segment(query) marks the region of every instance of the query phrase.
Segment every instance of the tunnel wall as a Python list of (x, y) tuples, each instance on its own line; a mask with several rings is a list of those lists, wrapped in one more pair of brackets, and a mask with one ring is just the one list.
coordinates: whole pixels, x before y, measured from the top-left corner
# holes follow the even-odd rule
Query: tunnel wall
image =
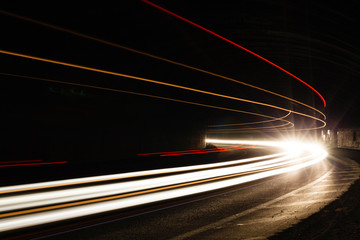
[(337, 132), (337, 147), (342, 148), (355, 149), (360, 150), (360, 129), (339, 129)]
[(339, 148), (351, 149), (360, 150), (360, 129), (356, 128), (339, 128), (341, 129), (333, 130), (328, 130), (323, 132), (322, 135), (324, 140), (329, 146)]

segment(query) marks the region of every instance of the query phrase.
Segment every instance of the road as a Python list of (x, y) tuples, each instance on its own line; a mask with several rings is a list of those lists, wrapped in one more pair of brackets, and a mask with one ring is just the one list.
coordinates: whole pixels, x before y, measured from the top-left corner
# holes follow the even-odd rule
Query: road
[[(14, 237), (20, 239), (43, 237), (53, 239), (240, 239), (265, 238), (287, 228), (318, 211), (341, 195), (359, 177), (360, 171), (357, 163), (349, 159), (344, 161), (331, 155), (324, 160), (295, 171), (279, 173), (228, 186), (220, 189), (213, 189), (196, 194), (169, 197), (153, 202), (147, 202), (143, 205), (137, 204), (108, 213), (102, 213), (90, 218), (82, 216), (64, 221), (60, 224), (54, 223), (23, 229), (5, 233), (5, 237)], [(162, 189), (158, 192), (169, 195), (168, 189)], [(165, 186), (173, 186), (180, 183), (169, 183)], [(267, 160), (256, 161), (257, 166)], [(143, 189), (155, 189), (158, 187), (150, 186)], [(274, 171), (267, 166), (265, 172)], [(86, 205), (93, 206), (88, 202), (84, 202), (81, 206)], [(128, 192), (144, 191), (132, 189)], [(257, 174), (248, 172), (245, 176)], [(22, 213), (26, 216), (31, 216), (31, 213)], [(190, 181), (187, 174), (185, 183)], [(46, 204), (49, 206), (53, 206), (59, 203)], [(68, 202), (78, 202), (71, 198)], [(35, 206), (27, 206), (26, 209), (32, 208)], [(58, 210), (46, 209), (50, 212)], [(130, 203), (134, 203), (134, 199), (131, 199)], [(146, 180), (140, 177), (139, 181)], [(155, 183), (153, 178), (150, 183)], [(178, 179), (184, 179), (183, 175)], [(215, 182), (221, 182), (217, 178)], [(142, 200), (145, 195), (141, 195)], [(19, 203), (13, 205), (19, 206)]]

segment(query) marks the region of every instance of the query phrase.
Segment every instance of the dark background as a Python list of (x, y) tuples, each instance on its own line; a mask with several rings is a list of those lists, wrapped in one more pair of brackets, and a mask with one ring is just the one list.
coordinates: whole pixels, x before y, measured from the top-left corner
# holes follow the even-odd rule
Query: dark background
[[(303, 84), (259, 59), (207, 33), (139, 1), (122, 1), (117, 3), (99, 2), (81, 5), (55, 1), (39, 4), (27, 1), (3, 1), (0, 6), (1, 10), (21, 15), (108, 41), (234, 78), (284, 95), (316, 107), (327, 115), (327, 128), (359, 127), (358, 107), (359, 51), (358, 30), (360, 3), (354, 0), (344, 1), (288, 1), (240, 0), (235, 3), (231, 1), (158, 1), (154, 2), (239, 44), (272, 61), (310, 84), (322, 94), (327, 102), (327, 108), (323, 107), (321, 100)], [(140, 152), (184, 149), (204, 147), (204, 139), (207, 126), (213, 124), (225, 124), (263, 120), (250, 115), (141, 96), (63, 84), (59, 84), (6, 75), (13, 74), (97, 86), (165, 97), (280, 117), (287, 113), (230, 100), (225, 100), (126, 78), (118, 77), (1, 54), (1, 74), (2, 91), (1, 102), (3, 139), (8, 143), (3, 149), (6, 157), (18, 159), (28, 157), (59, 156), (59, 152), (69, 152), (68, 158), (77, 159), (81, 156), (97, 156), (106, 154), (107, 158), (117, 158), (120, 154), (128, 157)], [(0, 49), (72, 63), (95, 68), (152, 79), (278, 105), (295, 109), (299, 107), (282, 100), (247, 87), (121, 49), (59, 31), (0, 13), (1, 34)]]

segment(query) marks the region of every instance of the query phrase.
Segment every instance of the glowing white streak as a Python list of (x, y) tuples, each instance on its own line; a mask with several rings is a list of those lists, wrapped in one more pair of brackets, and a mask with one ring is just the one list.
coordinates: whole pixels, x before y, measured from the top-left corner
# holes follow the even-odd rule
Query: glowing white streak
[(299, 149), (307, 151), (316, 152), (320, 153), (324, 151), (323, 149), (318, 143), (314, 142), (310, 142), (306, 143), (297, 141), (265, 141), (257, 140), (259, 141), (253, 140), (234, 140), (214, 139), (206, 139), (206, 143), (230, 144), (238, 144), (255, 145), (272, 147), (276, 147), (281, 148), (287, 151), (287, 152), (291, 152), (295, 149)]
[(45, 212), (31, 214), (7, 218), (0, 221), (0, 231), (5, 231), (42, 224), (52, 222), (99, 213), (113, 210), (127, 208), (153, 202), (161, 201), (194, 194), (236, 185), (284, 173), (307, 167), (320, 161), (326, 157), (328, 153), (324, 152), (322, 154), (310, 161), (304, 162), (296, 165), (254, 174), (229, 179), (181, 188), (151, 193), (143, 195), (108, 201), (73, 207)]
[[(21, 206), (20, 208), (54, 204), (54, 208), (45, 208), (49, 211), (38, 211), (40, 210), (19, 212), (12, 216), (4, 214), (0, 222), (0, 232), (20, 228), (77, 217), (135, 206), (148, 203), (175, 198), (232, 186), (292, 171), (302, 168), (307, 167), (320, 161), (327, 156), (327, 152), (314, 144), (302, 144), (296, 143), (296, 152), (299, 150), (303, 151), (301, 158), (297, 153), (293, 154), (294, 147), (293, 143), (287, 142), (272, 142), (232, 140), (233, 141), (216, 140), (212, 139), (207, 142), (226, 143), (235, 143), (256, 144), (262, 146), (278, 147), (282, 154), (276, 154), (256, 158), (252, 158), (215, 164), (209, 164), (178, 168), (170, 169), (166, 169), (167, 176), (159, 177), (154, 177), (140, 180), (109, 184), (93, 187), (84, 187), (75, 189), (52, 191), (38, 194), (24, 194), (13, 197), (9, 197), (1, 199), (4, 208), (0, 211), (9, 211), (8, 207)], [(55, 203), (66, 202), (119, 194), (120, 193), (134, 193), (132, 196), (127, 194), (127, 197), (119, 195), (115, 199), (111, 198), (97, 199), (94, 201), (75, 202), (67, 205), (67, 209), (60, 205), (57, 209)], [(164, 169), (136, 172), (135, 174), (142, 174), (145, 172), (164, 172)], [(179, 169), (184, 169), (193, 170), (193, 172), (178, 174)], [(97, 177), (90, 178), (72, 179), (81, 183), (86, 179), (93, 179)], [(264, 161), (250, 163), (261, 159), (268, 159)], [(115, 175), (109, 175), (107, 176), (98, 176), (105, 179), (109, 176)], [(135, 173), (128, 173), (130, 177)], [(171, 188), (164, 188), (164, 186), (171, 186)], [(25, 205), (34, 203), (39, 205)], [(236, 174), (241, 174), (241, 176), (233, 176)], [(51, 195), (56, 192), (59, 195)], [(123, 176), (128, 174), (117, 174)], [(22, 213), (27, 213), (24, 215), (18, 215)], [(206, 169), (210, 167), (211, 165), (212, 169)], [(69, 196), (70, 193), (75, 196)], [(233, 165), (236, 163), (241, 165)]]
[(214, 139), (206, 139), (206, 143), (211, 143), (230, 144), (237, 144), (256, 145), (264, 146), (277, 147), (283, 147), (283, 145), (287, 142), (275, 141), (268, 141), (244, 140), (232, 140)]
[(11, 191), (21, 191), (30, 189), (52, 187), (60, 186), (72, 184), (80, 184), (84, 183), (104, 181), (120, 179), (137, 177), (142, 176), (147, 176), (160, 174), (181, 172), (186, 171), (203, 169), (223, 166), (255, 161), (263, 160), (267, 159), (286, 155), (286, 153), (282, 152), (279, 153), (262, 156), (244, 159), (211, 164), (204, 164), (195, 166), (181, 167), (160, 169), (134, 172), (117, 174), (104, 175), (91, 177), (78, 178), (62, 180), (37, 183), (29, 184), (25, 184), (12, 186), (0, 187), (0, 194), (5, 193)]
[(43, 205), (56, 204), (65, 202), (83, 200), (93, 198), (138, 191), (148, 189), (189, 182), (212, 178), (226, 175), (244, 173), (251, 171), (255, 171), (267, 168), (274, 167), (285, 164), (289, 164), (293, 162), (300, 161), (299, 159), (287, 160), (292, 157), (290, 156), (281, 157), (265, 161), (258, 162), (237, 166), (229, 167), (225, 167), (217, 169), (205, 170), (162, 177), (131, 181), (118, 183), (104, 184), (96, 186), (82, 187), (74, 188), (65, 190), (51, 191), (42, 193), (24, 194), (18, 196), (4, 197), (0, 199), (0, 212), (8, 211), (39, 206)]

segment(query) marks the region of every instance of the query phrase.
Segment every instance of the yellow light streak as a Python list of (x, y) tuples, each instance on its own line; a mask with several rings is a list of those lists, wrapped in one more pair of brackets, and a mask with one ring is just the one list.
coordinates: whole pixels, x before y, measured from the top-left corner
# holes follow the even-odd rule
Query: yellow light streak
[[(252, 130), (264, 129), (268, 129), (270, 128), (275, 130), (273, 131), (277, 131), (292, 128), (294, 127), (294, 124), (290, 122), (288, 122), (286, 123), (274, 126), (252, 127), (254, 128), (241, 128), (223, 129), (216, 129), (208, 130), (209, 133), (213, 133), (234, 132), (238, 133), (243, 131)], [(288, 126), (289, 125), (291, 126)], [(285, 127), (286, 126), (288, 127)], [(282, 129), (279, 129), (280, 128)]]
[(290, 122), (288, 121), (283, 119), (287, 117), (291, 114), (291, 111), (289, 111), (286, 115), (282, 116), (282, 117), (269, 120), (258, 121), (252, 122), (241, 123), (229, 124), (225, 124), (211, 125), (207, 126), (210, 127), (223, 127), (232, 126), (249, 125), (260, 124), (265, 123), (277, 121), (281, 121)]
[[(88, 67), (76, 64), (69, 63), (50, 59), (33, 56), (4, 50), (0, 50), (0, 53), (34, 60), (51, 63), (70, 67), (80, 69), (111, 75), (133, 79), (172, 87), (186, 90), (205, 94), (235, 100), (253, 104), (259, 105), (276, 109), (281, 110), (287, 112), (291, 110), (287, 109), (273, 105), (255, 101), (234, 97), (216, 93), (201, 90), (183, 86), (149, 79), (120, 73), (104, 70), (96, 68)], [(301, 113), (296, 111), (292, 111), (292, 113), (310, 118), (321, 122), (323, 125), (319, 127), (315, 128), (316, 129), (322, 128), (326, 126), (326, 122), (325, 121), (307, 114)]]
[(177, 102), (194, 105), (197, 106), (211, 108), (221, 110), (229, 111), (246, 114), (272, 119), (276, 117), (274, 117), (267, 115), (251, 112), (234, 109), (210, 105), (194, 102), (171, 98), (154, 95), (147, 94), (143, 93), (129, 91), (123, 90), (104, 87), (86, 84), (82, 84), (78, 83), (68, 82), (57, 80), (41, 78), (21, 75), (6, 73), (0, 73), (2, 75), (17, 77), (26, 78), (30, 79), (43, 81), (47, 82), (58, 83), (68, 85), (77, 86), (96, 89), (101, 90), (114, 92), (131, 94), (136, 95), (154, 98), (170, 101)]
[(34, 19), (9, 12), (0, 9), (0, 14), (2, 14), (34, 23), (50, 28), (80, 37), (95, 41), (103, 44), (122, 49), (135, 53), (156, 59), (187, 68), (204, 73), (240, 84), (271, 94), (301, 105), (311, 109), (317, 112), (323, 116), (324, 120), (326, 120), (326, 115), (319, 110), (311, 106), (296, 100), (288, 97), (268, 90), (254, 85), (237, 80), (233, 78), (228, 77), (218, 74), (199, 68), (188, 65), (175, 61), (165, 58), (148, 53), (108, 41), (95, 37), (78, 32), (65, 28)]

